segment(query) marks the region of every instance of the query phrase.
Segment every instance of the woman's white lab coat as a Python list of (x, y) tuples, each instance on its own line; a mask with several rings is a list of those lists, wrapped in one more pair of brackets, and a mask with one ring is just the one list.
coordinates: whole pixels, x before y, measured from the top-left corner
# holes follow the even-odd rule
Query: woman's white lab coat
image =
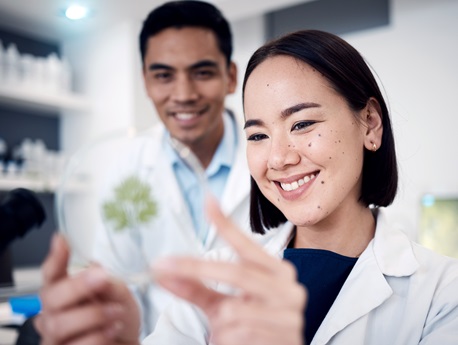
[[(441, 256), (410, 241), (402, 231), (388, 224), (381, 208), (378, 213), (375, 237), (361, 255), (310, 345), (332, 344), (337, 345), (447, 345), (458, 344), (458, 260)], [(209, 334), (205, 317), (195, 308), (186, 303), (177, 301), (160, 318), (155, 332), (144, 340), (143, 345), (187, 345), (208, 344)], [(262, 238), (265, 249), (280, 258), (291, 236), (292, 228), (289, 223)], [(228, 248), (214, 253), (216, 259), (229, 260), (235, 256)]]
[[(125, 145), (111, 177), (112, 181), (105, 181), (103, 189), (100, 193), (105, 195), (112, 190), (114, 185), (130, 174), (135, 174), (140, 176), (152, 186), (152, 192), (158, 208), (158, 213), (148, 225), (141, 228), (143, 251), (151, 262), (163, 255), (180, 254), (201, 255), (209, 250), (221, 247), (224, 243), (216, 234), (214, 227), (210, 228), (208, 235), (204, 244), (196, 242), (190, 213), (181, 192), (169, 159), (164, 150), (163, 144), (166, 131), (161, 122), (150, 130)], [(236, 156), (225, 186), (223, 194), (220, 198), (220, 204), (225, 213), (229, 215), (241, 229), (250, 232), (249, 217), (249, 206), (250, 174), (247, 166), (245, 149), (246, 145), (245, 135), (240, 125), (236, 122), (237, 134), (237, 145)], [(117, 249), (123, 250), (118, 256), (114, 256), (105, 234), (102, 230), (97, 237), (94, 253), (95, 259), (121, 275), (143, 266), (144, 262), (138, 254), (138, 249), (129, 245), (128, 233), (116, 234)], [(149, 309), (145, 316), (145, 324), (154, 325), (159, 314), (171, 300), (171, 295), (158, 287), (149, 286), (149, 302), (145, 295), (140, 303), (143, 308)]]

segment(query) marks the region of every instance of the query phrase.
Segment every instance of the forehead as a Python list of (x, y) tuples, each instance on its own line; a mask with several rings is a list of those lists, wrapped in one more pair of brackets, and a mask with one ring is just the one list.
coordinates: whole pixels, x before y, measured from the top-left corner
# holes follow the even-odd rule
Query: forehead
[(195, 27), (186, 27), (182, 28), (168, 28), (161, 31), (148, 39), (145, 57), (145, 63), (162, 63), (172, 66), (190, 65), (200, 60), (213, 60), (218, 62), (225, 59), (224, 55), (219, 49), (216, 36), (210, 29)]
[(305, 101), (309, 102), (322, 103), (324, 99), (337, 95), (326, 78), (319, 72), (309, 65), (299, 60), (289, 56), (280, 56), (270, 57), (257, 66), (250, 75), (245, 86), (244, 103), (246, 115), (254, 114), (268, 109), (278, 112), (294, 104), (298, 104)]

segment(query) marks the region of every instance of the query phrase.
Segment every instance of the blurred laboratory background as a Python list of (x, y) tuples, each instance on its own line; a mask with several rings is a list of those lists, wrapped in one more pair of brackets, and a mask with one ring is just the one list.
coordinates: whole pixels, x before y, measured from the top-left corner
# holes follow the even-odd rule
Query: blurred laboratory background
[[(157, 121), (155, 112), (143, 89), (138, 41), (138, 35), (142, 21), (151, 9), (163, 1), (153, 0), (81, 0), (77, 3), (88, 7), (87, 17), (79, 20), (66, 18), (65, 11), (71, 0), (0, 0), (0, 199), (16, 188), (27, 188), (36, 193), (47, 213), (46, 220), (41, 227), (12, 242), (9, 249), (10, 261), (14, 272), (37, 268), (47, 252), (50, 237), (57, 227), (54, 211), (54, 192), (68, 157), (82, 145), (106, 133), (131, 126), (143, 129)], [(458, 162), (455, 142), (458, 120), (457, 100), (458, 90), (458, 0), (450, 0), (212, 0), (231, 21), (234, 37), (234, 61), (238, 64), (240, 82), (249, 56), (260, 45), (269, 39), (290, 31), (309, 28), (326, 30), (340, 35), (356, 47), (374, 68), (387, 95), (392, 116), (398, 153), (401, 183), (398, 198), (388, 212), (411, 238), (423, 241), (422, 233), (441, 223), (441, 214), (448, 219), (444, 235), (452, 245), (445, 254), (454, 255), (458, 253), (457, 205), (458, 193)], [(243, 116), (240, 86), (238, 92), (230, 98), (228, 104), (239, 116)], [(448, 214), (433, 207), (445, 203)], [(433, 210), (425, 216), (425, 208)]]

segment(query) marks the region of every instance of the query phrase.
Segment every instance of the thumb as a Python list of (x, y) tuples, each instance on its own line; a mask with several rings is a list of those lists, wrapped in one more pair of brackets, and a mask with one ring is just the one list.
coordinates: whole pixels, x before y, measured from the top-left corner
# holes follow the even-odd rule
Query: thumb
[(67, 266), (69, 261), (70, 253), (68, 244), (62, 234), (57, 233), (53, 237), (51, 241), (51, 245), (50, 250), (42, 266), (43, 284), (48, 285), (66, 277), (67, 275)]

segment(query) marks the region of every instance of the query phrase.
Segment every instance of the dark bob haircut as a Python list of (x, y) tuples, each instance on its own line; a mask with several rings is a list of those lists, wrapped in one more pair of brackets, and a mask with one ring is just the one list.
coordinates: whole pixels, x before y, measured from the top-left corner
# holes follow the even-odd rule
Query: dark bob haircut
[(197, 27), (209, 29), (214, 32), (218, 43), (218, 47), (225, 57), (229, 66), (233, 50), (232, 39), (232, 34), (228, 22), (219, 10), (211, 4), (201, 1), (189, 1), (175, 1), (167, 2), (151, 11), (145, 20), (139, 38), (140, 51), (143, 62), (146, 52), (148, 39), (165, 29), (172, 28)]
[[(288, 34), (277, 39), (267, 43), (255, 51), (248, 63), (243, 83), (243, 95), (245, 91), (246, 82), (255, 68), (268, 58), (281, 55), (290, 56), (309, 65), (318, 71), (329, 81), (331, 85), (346, 101), (351, 109), (358, 111), (364, 108), (371, 97), (375, 98), (380, 105), (383, 128), (382, 142), (376, 153), (365, 149), (362, 176), (362, 188), (360, 198), (360, 202), (367, 206), (389, 206), (393, 201), (397, 192), (398, 180), (398, 174), (394, 140), (388, 108), (372, 72), (359, 52), (338, 36), (326, 32), (315, 30), (303, 30)], [(264, 197), (253, 178), (251, 178), (250, 222), (253, 232), (263, 233), (268, 229), (278, 226), (286, 221), (285, 216), (271, 203)]]

